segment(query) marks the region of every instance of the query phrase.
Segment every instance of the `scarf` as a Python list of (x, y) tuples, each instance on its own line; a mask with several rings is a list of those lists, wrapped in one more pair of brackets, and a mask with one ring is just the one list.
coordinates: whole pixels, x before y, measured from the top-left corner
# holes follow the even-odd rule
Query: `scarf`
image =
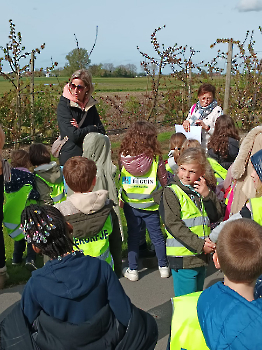
[(192, 124), (190, 125), (195, 125), (196, 120), (202, 120), (208, 116), (213, 110), (217, 105), (218, 105), (216, 100), (214, 100), (206, 107), (201, 107), (199, 100), (196, 104), (196, 106), (193, 113), (191, 117), (192, 119)]
[(85, 98), (84, 101), (81, 101), (79, 100), (71, 94), (69, 86), (69, 83), (65, 85), (63, 91), (63, 97), (64, 97), (78, 104), (78, 105), (83, 111), (90, 98), (90, 97), (89, 93)]

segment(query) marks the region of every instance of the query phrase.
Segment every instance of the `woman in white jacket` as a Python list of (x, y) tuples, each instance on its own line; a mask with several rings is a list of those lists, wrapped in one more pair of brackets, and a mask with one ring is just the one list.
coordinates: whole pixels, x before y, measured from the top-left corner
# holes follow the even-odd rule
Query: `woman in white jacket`
[(215, 92), (216, 90), (214, 86), (210, 84), (205, 83), (199, 87), (198, 93), (198, 97), (199, 101), (191, 107), (187, 119), (183, 123), (184, 131), (190, 131), (190, 126), (202, 126), (201, 139), (201, 144), (204, 149), (207, 149), (207, 145), (211, 135), (213, 134), (216, 121), (219, 116), (223, 114), (222, 108), (218, 105), (215, 99)]

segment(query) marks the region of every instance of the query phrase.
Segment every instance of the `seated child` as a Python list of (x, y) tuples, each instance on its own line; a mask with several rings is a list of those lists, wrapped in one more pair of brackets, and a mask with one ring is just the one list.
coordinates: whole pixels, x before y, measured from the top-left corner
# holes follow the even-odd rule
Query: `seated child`
[(202, 292), (198, 300), (197, 309), (199, 321), (207, 346), (211, 349), (228, 349), (232, 350), (251, 349), (260, 349), (262, 341), (261, 331), (262, 323), (262, 298), (254, 300), (254, 288), (257, 278), (262, 272), (262, 227), (255, 222), (249, 219), (240, 219), (235, 221), (226, 223), (221, 232), (218, 238), (216, 250), (213, 257), (216, 268), (220, 269), (225, 273), (224, 283), (219, 282)]
[[(33, 247), (37, 253), (41, 252), (51, 259), (42, 268), (35, 271), (25, 286), (19, 308), (15, 307), (6, 318), (1, 330), (1, 341), (8, 342), (9, 348), (30, 350), (34, 347), (26, 347), (22, 345), (28, 333), (32, 331), (34, 340), (40, 349), (111, 349), (115, 349), (118, 343), (123, 339), (123, 343), (119, 348), (128, 349), (153, 349), (157, 340), (157, 328), (156, 323), (152, 316), (132, 305), (112, 269), (105, 261), (84, 254), (80, 251), (75, 249), (70, 233), (71, 229), (58, 209), (52, 206), (45, 206), (30, 205), (23, 211), (21, 219), (26, 240), (33, 243)], [(83, 176), (81, 181), (85, 181)]]
[(55, 161), (51, 161), (51, 155), (47, 148), (42, 144), (36, 144), (31, 145), (29, 149), (30, 163), (35, 167), (34, 171), (36, 186), (36, 188), (40, 195), (39, 203), (40, 205), (47, 204), (53, 205), (62, 201), (66, 199), (66, 194), (64, 188), (63, 177), (62, 172), (59, 166)]
[(90, 255), (107, 261), (114, 269), (119, 278), (121, 275), (122, 259), (121, 252), (122, 240), (117, 216), (113, 208), (114, 202), (108, 199), (108, 191), (102, 190), (93, 191), (96, 181), (96, 175), (97, 169), (94, 161), (79, 156), (70, 158), (65, 164), (63, 168), (63, 173), (67, 184), (74, 192), (72, 195), (67, 197), (67, 200), (54, 206), (59, 209), (66, 219), (73, 227), (74, 243), (80, 249), (82, 249), (85, 255)]
[[(34, 175), (27, 169), (31, 166), (29, 157), (29, 153), (24, 150), (16, 150), (11, 153), (11, 181), (5, 183), (5, 194), (4, 217), (4, 224), (6, 227), (8, 233), (14, 240), (14, 249), (12, 265), (17, 265), (22, 263), (23, 252), (25, 251), (26, 246), (26, 242), (22, 233), (22, 230), (16, 229), (20, 223), (21, 213), (25, 206), (30, 204), (30, 202), (36, 202), (39, 198), (39, 194), (36, 189)], [(27, 254), (25, 267), (31, 271), (35, 270), (36, 268), (35, 264), (36, 256), (31, 243), (27, 243)], [(18, 200), (21, 205), (21, 211), (18, 210), (19, 206), (17, 205), (15, 211), (14, 206), (14, 201), (16, 204)], [(22, 194), (21, 189), (25, 190), (25, 195)], [(12, 224), (14, 227), (10, 228)]]
[(174, 178), (163, 190), (154, 195), (154, 200), (160, 204), (160, 213), (164, 222), (167, 235), (166, 248), (168, 258), (173, 278), (175, 296), (178, 296), (202, 290), (205, 277), (206, 267), (209, 261), (209, 257), (208, 253), (212, 252), (215, 246), (212, 242), (205, 242), (205, 238), (210, 234), (210, 222), (215, 222), (221, 217), (221, 206), (214, 193), (208, 187), (206, 183), (205, 176), (208, 162), (206, 158), (204, 149), (200, 148), (189, 148), (180, 155), (177, 161), (179, 167), (177, 174)]
[(172, 135), (171, 134), (170, 143), (170, 151), (168, 154), (168, 158), (165, 162), (166, 170), (174, 174), (178, 167), (176, 163), (176, 162), (178, 158), (181, 153), (181, 150), (183, 142), (186, 140), (186, 136), (182, 133), (176, 133)]

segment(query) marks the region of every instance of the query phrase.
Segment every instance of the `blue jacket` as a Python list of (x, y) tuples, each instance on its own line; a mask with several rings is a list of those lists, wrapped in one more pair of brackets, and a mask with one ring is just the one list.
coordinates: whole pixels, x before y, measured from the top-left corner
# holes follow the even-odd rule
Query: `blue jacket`
[(202, 292), (199, 298), (197, 307), (199, 322), (205, 338), (208, 347), (212, 350), (239, 350), (262, 349), (262, 299), (258, 299), (250, 302), (228, 287), (221, 282), (219, 282)]

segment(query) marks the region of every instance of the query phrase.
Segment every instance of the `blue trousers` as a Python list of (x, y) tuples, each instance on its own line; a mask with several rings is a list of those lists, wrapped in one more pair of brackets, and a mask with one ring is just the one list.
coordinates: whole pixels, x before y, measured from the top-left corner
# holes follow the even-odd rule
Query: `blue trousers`
[(189, 269), (179, 269), (177, 270), (171, 269), (173, 279), (174, 291), (176, 297), (179, 296), (191, 293), (198, 291), (202, 291), (204, 283), (206, 271), (206, 267), (203, 266), (201, 267)]
[(137, 269), (138, 267), (137, 262), (139, 249), (140, 233), (142, 227), (143, 229), (143, 222), (144, 222), (148, 231), (151, 240), (155, 247), (155, 250), (158, 261), (158, 265), (161, 267), (168, 266), (168, 263), (166, 255), (166, 249), (164, 237), (161, 230), (160, 225), (159, 211), (154, 211), (144, 210), (132, 208), (129, 204), (125, 203), (124, 206), (124, 213), (126, 218), (128, 231), (128, 260), (130, 269)]

